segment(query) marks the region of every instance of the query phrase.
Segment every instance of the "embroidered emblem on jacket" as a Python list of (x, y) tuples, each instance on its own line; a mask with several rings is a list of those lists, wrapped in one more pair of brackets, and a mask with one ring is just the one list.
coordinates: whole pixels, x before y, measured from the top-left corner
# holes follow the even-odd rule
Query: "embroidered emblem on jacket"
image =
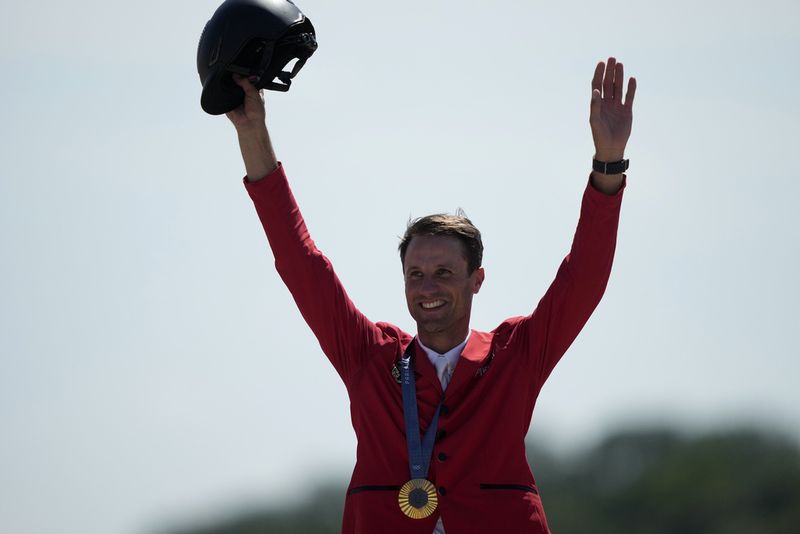
[(488, 371), (491, 365), (494, 358), (494, 351), (492, 351), (489, 356), (486, 364), (479, 368), (476, 372), (475, 376), (479, 378), (484, 376)]

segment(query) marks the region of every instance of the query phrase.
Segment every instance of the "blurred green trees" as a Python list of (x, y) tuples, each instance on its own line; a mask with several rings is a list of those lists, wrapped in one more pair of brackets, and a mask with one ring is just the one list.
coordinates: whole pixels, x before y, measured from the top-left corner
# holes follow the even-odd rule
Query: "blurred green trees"
[[(665, 430), (620, 433), (612, 436), (572, 462), (550, 464), (537, 476), (552, 532), (575, 534), (622, 532), (629, 534), (754, 534), (800, 534), (800, 451), (795, 443), (787, 439), (754, 431), (742, 430), (690, 438)], [(537, 458), (537, 450), (529, 454), (533, 466), (543, 465)]]
[[(601, 534), (623, 532), (627, 534), (800, 534), (800, 450), (795, 442), (777, 435), (751, 430), (743, 430), (689, 437), (670, 430), (657, 429), (617, 432), (589, 450), (570, 458), (560, 457), (543, 447), (531, 445), (528, 452), (552, 531), (557, 534)], [(339, 534), (346, 481), (319, 488), (305, 503), (284, 509), (267, 509), (205, 527), (172, 531), (166, 534)]]

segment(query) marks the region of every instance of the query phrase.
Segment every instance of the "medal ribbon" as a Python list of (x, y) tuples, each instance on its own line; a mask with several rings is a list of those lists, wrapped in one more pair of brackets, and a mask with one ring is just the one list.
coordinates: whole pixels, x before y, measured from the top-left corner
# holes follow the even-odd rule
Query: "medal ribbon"
[(422, 441), (420, 439), (420, 431), (416, 392), (414, 369), (412, 357), (414, 344), (414, 339), (408, 346), (400, 363), (403, 406), (411, 479), (426, 479), (430, 464), (441, 405), (441, 400), (437, 407), (431, 422)]

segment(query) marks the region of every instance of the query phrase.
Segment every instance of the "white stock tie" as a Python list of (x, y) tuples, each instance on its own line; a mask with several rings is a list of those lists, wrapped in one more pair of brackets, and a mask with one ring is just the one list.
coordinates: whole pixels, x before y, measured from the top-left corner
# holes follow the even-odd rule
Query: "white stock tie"
[(443, 390), (446, 390), (448, 384), (450, 380), (449, 362), (446, 357), (442, 356), (438, 356), (434, 362), (439, 379)]

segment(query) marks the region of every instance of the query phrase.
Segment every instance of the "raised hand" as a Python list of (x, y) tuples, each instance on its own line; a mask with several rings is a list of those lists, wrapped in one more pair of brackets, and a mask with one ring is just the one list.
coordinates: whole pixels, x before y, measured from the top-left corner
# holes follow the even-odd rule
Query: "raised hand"
[(242, 131), (250, 129), (263, 128), (265, 123), (265, 117), (266, 115), (263, 95), (263, 91), (256, 88), (252, 82), (255, 81), (234, 73), (233, 76), (234, 82), (242, 88), (245, 94), (244, 100), (242, 105), (226, 114), (237, 130)]
[(627, 90), (623, 104), (622, 94), (624, 79), (623, 63), (618, 63), (614, 57), (609, 57), (607, 63), (599, 62), (596, 67), (592, 81), (592, 93), (590, 111), (590, 122), (595, 148), (595, 158), (601, 161), (610, 162), (623, 159), (625, 147), (631, 132), (632, 118), (632, 107), (636, 90), (636, 78), (630, 78), (627, 85)]

